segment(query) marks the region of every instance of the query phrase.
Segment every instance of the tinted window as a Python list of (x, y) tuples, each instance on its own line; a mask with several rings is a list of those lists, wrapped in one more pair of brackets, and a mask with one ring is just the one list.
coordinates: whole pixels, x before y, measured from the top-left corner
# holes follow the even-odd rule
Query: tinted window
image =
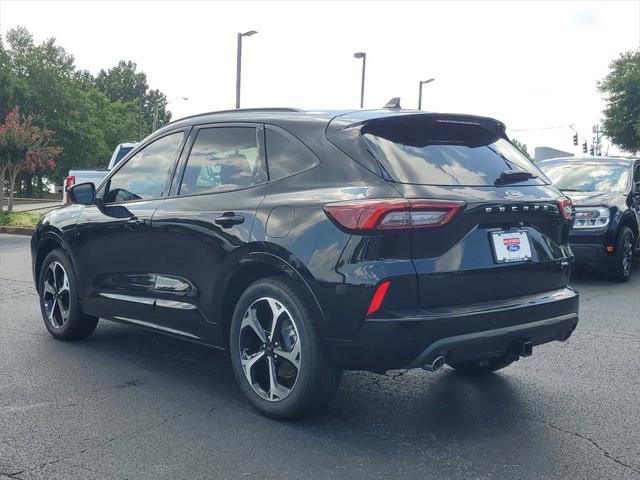
[(215, 128), (203, 129), (199, 131), (189, 156), (181, 184), (180, 194), (185, 195), (245, 188), (264, 181), (265, 177), (258, 153), (256, 129), (248, 127), (217, 127)]
[[(378, 161), (386, 177), (397, 182), (434, 185), (452, 185), (481, 186), (494, 185), (505, 171), (526, 172), (536, 177), (543, 177), (542, 173), (516, 148), (499, 133), (493, 132), (476, 123), (398, 117), (364, 126), (362, 135), (370, 151)], [(529, 178), (525, 177), (519, 178), (518, 185), (538, 185), (544, 183), (542, 178)]]
[(105, 202), (118, 202), (157, 198), (161, 196), (170, 174), (175, 159), (183, 138), (183, 132), (177, 132), (161, 138), (150, 144), (130, 158), (108, 181), (106, 187), (107, 191), (105, 198)]
[(271, 128), (266, 128), (266, 154), (270, 180), (276, 180), (280, 178), (286, 177), (313, 167), (319, 163), (317, 159), (307, 147), (294, 137)]
[(640, 165), (639, 165), (635, 167), (634, 181), (635, 183), (640, 182)]
[(541, 162), (540, 167), (559, 190), (566, 191), (591, 192), (611, 192), (624, 191), (628, 184), (629, 167), (625, 165), (606, 163), (602, 161), (574, 161), (553, 161)]
[(119, 162), (134, 148), (132, 147), (122, 147), (118, 152), (114, 161), (113, 167), (114, 167), (119, 164)]

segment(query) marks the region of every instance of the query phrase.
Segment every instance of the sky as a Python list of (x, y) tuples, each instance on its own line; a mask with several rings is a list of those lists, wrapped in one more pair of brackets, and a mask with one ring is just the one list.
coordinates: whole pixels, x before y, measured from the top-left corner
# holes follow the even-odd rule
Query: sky
[[(318, 109), (359, 108), (361, 61), (352, 57), (355, 51), (367, 52), (365, 108), (380, 108), (392, 97), (401, 97), (402, 107), (417, 108), (418, 80), (436, 79), (423, 87), (423, 110), (487, 115), (505, 122), (510, 136), (526, 143), (531, 153), (536, 146), (549, 146), (578, 154), (569, 125), (574, 125), (581, 137), (591, 140), (593, 124), (600, 123), (605, 102), (596, 85), (607, 73), (609, 63), (623, 51), (640, 48), (640, 0), (592, 2), (578, 1), (491, 2), (487, 1), (411, 2), (327, 2), (85, 1), (36, 1), (0, 0), (0, 34), (19, 25), (27, 27), (38, 42), (52, 36), (75, 57), (76, 65), (95, 74), (123, 59), (135, 61), (146, 74), (151, 87), (164, 91), (169, 99), (186, 97), (190, 100), (173, 100), (168, 107), (176, 118), (191, 114), (235, 107), (236, 33), (255, 29), (259, 33), (243, 40), (242, 107), (268, 107), (281, 106)], [(620, 153), (613, 146), (608, 153)]]

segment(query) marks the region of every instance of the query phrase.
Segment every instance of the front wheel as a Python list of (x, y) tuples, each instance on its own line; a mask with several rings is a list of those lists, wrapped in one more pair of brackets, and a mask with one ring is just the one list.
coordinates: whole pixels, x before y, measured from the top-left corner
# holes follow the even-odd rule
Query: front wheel
[(230, 352), (235, 377), (244, 393), (255, 407), (265, 415), (275, 418), (295, 418), (305, 416), (322, 407), (327, 403), (339, 384), (341, 372), (328, 361), (321, 347), (316, 321), (316, 316), (307, 299), (291, 281), (278, 277), (270, 277), (256, 282), (249, 286), (237, 303), (233, 316), (230, 335)]
[(616, 253), (612, 260), (614, 261), (611, 270), (611, 275), (614, 281), (625, 282), (629, 281), (631, 274), (635, 245), (635, 240), (632, 231), (627, 227), (623, 227), (618, 236), (616, 248)]
[(62, 340), (77, 340), (87, 337), (96, 329), (98, 318), (83, 313), (80, 307), (77, 294), (75, 274), (70, 261), (62, 250), (57, 249), (50, 252), (46, 257), (41, 268), (38, 286), (42, 316), (47, 329), (54, 338)]

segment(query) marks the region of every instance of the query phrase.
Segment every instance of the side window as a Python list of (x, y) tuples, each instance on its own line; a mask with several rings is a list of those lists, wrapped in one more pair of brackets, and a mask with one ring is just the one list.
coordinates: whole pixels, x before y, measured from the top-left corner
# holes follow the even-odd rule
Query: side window
[(163, 189), (166, 185), (183, 138), (183, 132), (177, 132), (161, 138), (150, 144), (130, 158), (109, 180), (106, 185), (104, 200), (107, 203), (159, 198), (163, 194)]
[(634, 183), (640, 182), (640, 164), (637, 164), (635, 168), (634, 177)]
[(269, 176), (270, 180), (277, 180), (311, 168), (319, 164), (318, 160), (312, 152), (303, 144), (293, 136), (267, 126), (266, 133), (266, 153)]
[(264, 182), (266, 176), (259, 156), (256, 129), (252, 127), (213, 127), (199, 130), (188, 158), (179, 191), (179, 195), (186, 195), (240, 189)]

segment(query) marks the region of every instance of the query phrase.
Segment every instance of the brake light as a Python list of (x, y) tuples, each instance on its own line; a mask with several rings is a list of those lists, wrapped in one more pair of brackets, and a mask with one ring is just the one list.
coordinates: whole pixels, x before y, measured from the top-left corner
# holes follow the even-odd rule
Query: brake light
[(558, 206), (561, 217), (567, 220), (571, 220), (573, 211), (573, 208), (571, 199), (567, 197), (559, 197), (557, 201)]
[(66, 199), (66, 203), (70, 203), (72, 202), (71, 193), (70, 195), (69, 190), (75, 183), (75, 176), (68, 176), (65, 178), (64, 185), (64, 189), (67, 194)]
[(367, 316), (371, 315), (380, 309), (381, 306), (390, 285), (390, 281), (382, 281), (378, 286), (375, 291), (367, 311)]
[(332, 203), (323, 207), (326, 214), (339, 226), (347, 230), (352, 231), (389, 230), (398, 229), (438, 227), (448, 223), (465, 204), (465, 202), (433, 200), (377, 199), (375, 200), (360, 200)]

